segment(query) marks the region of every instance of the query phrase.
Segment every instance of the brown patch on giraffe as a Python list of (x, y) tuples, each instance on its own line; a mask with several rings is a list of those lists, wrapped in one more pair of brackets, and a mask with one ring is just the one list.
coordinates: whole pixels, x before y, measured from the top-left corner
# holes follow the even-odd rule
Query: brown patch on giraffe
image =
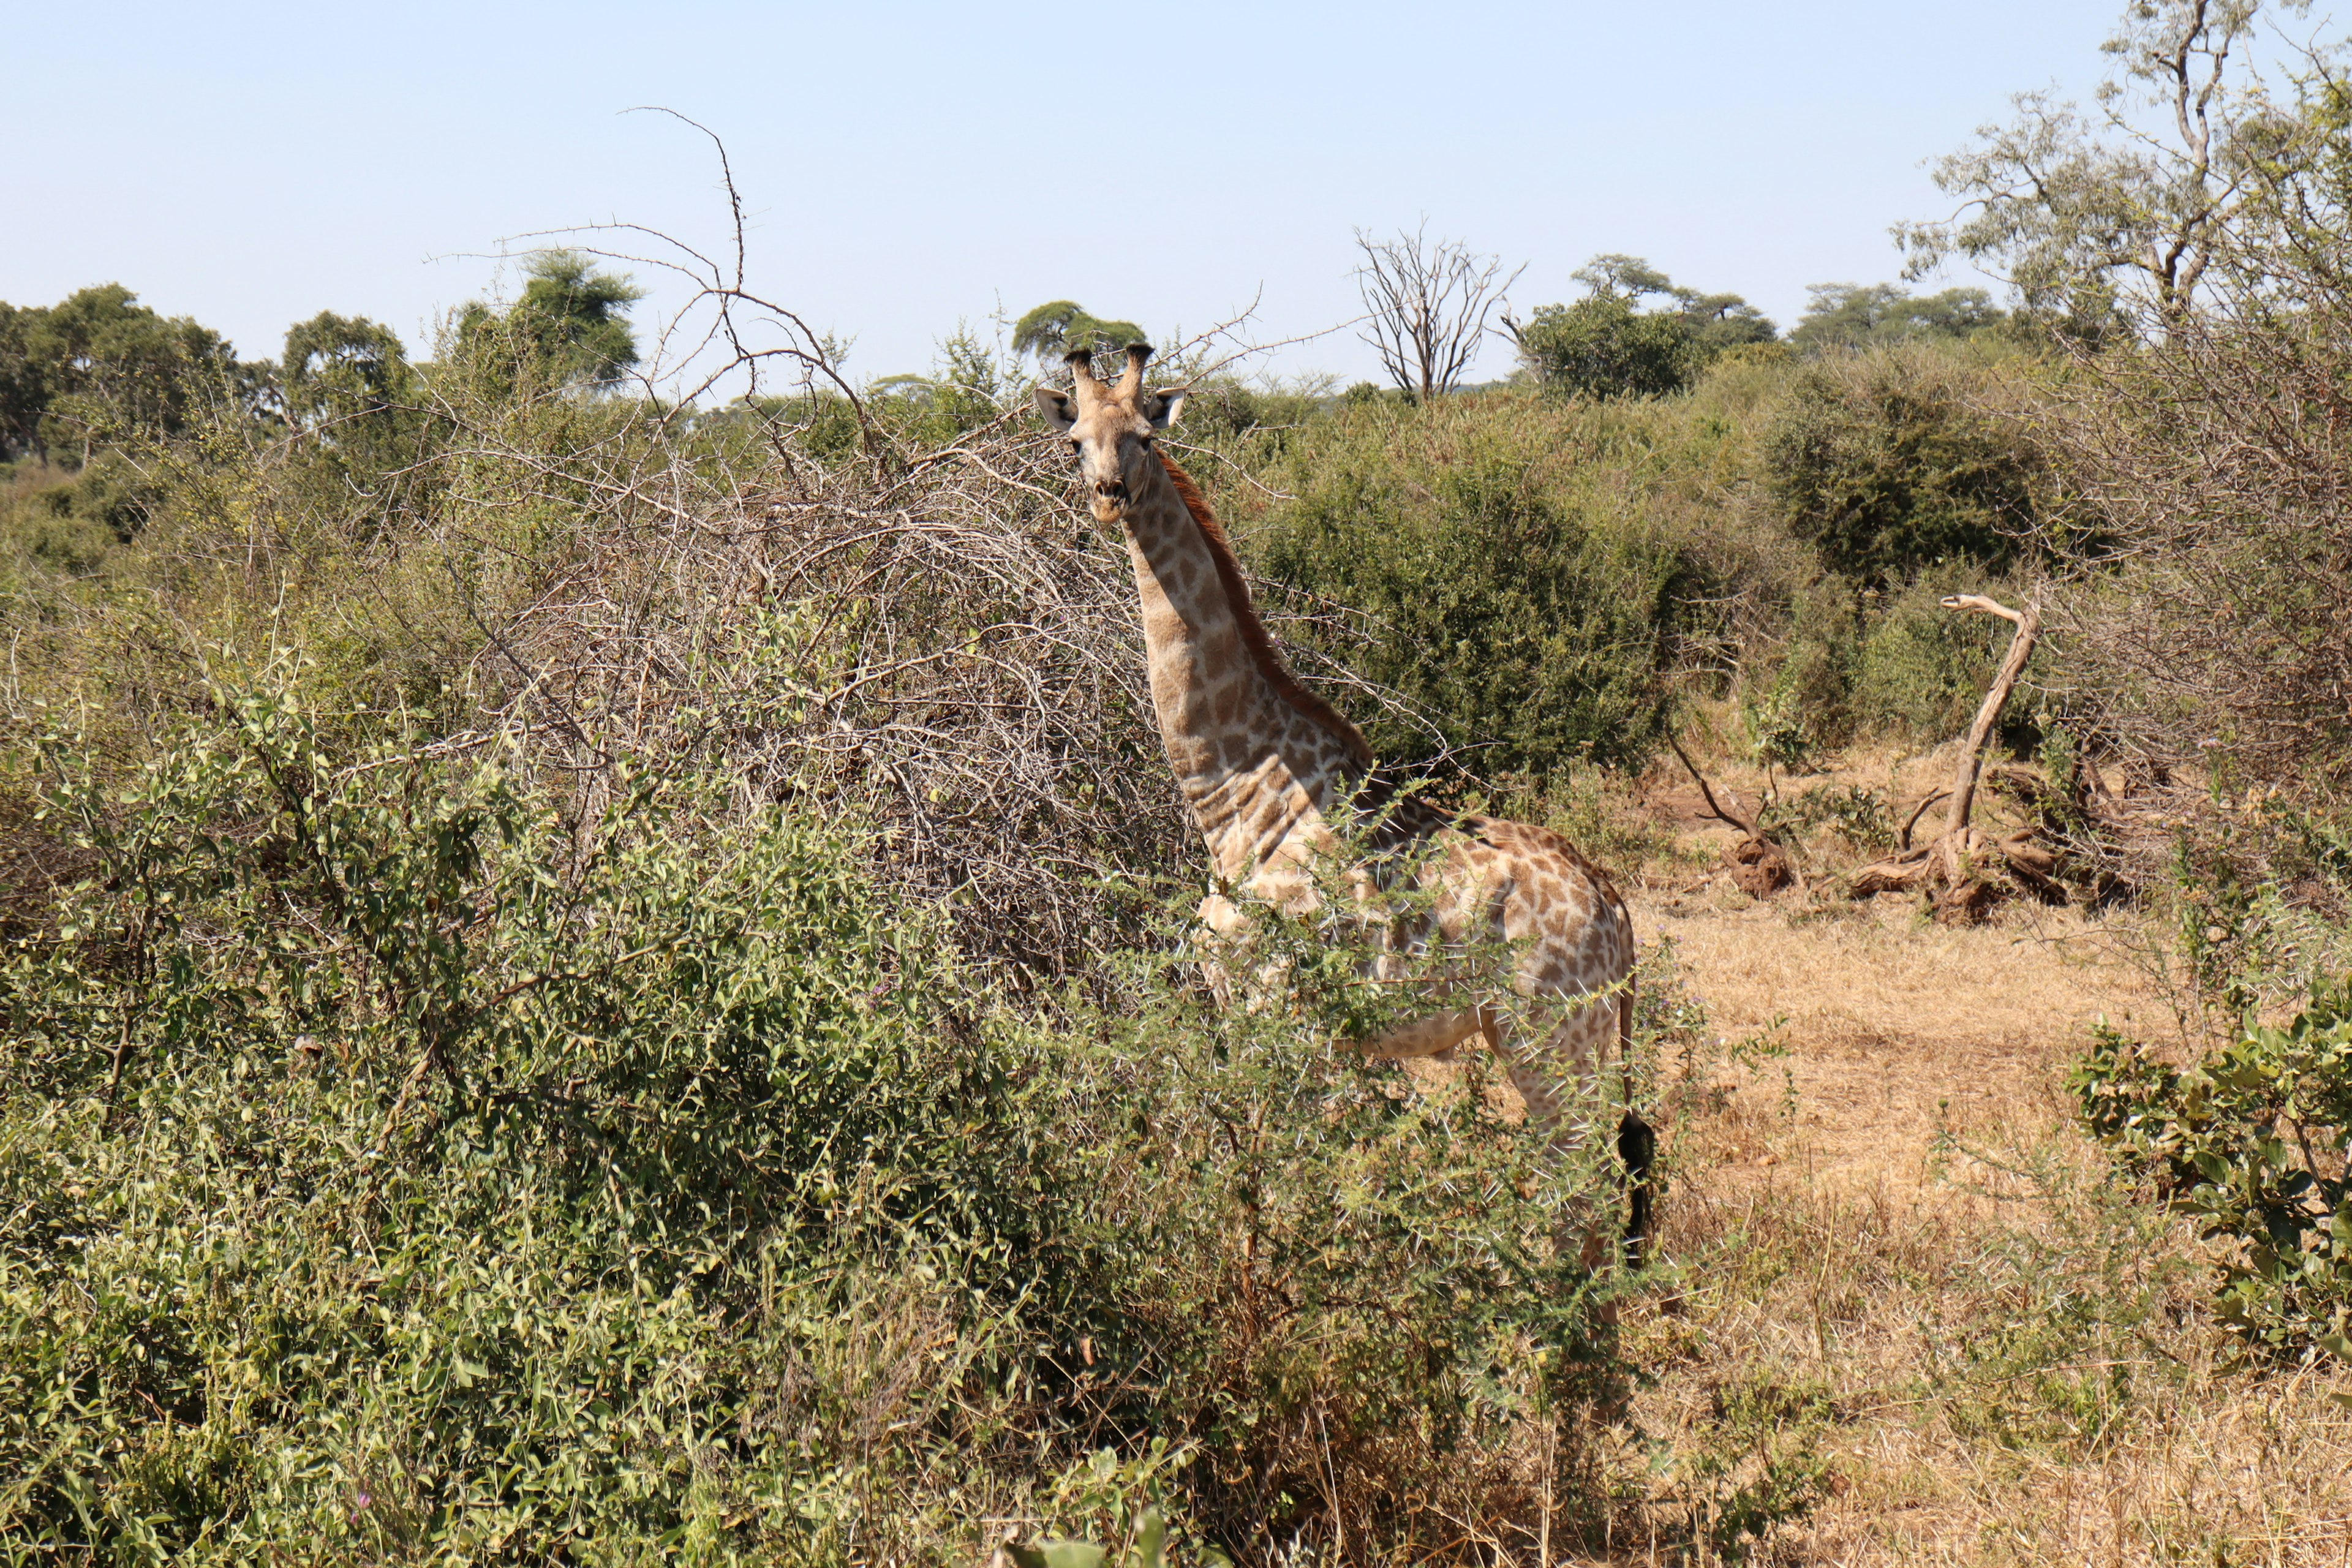
[(1281, 699), (1339, 739), (1351, 761), (1367, 768), (1373, 763), (1373, 754), (1360, 730), (1327, 701), (1306, 688), (1286, 664), (1257, 613), (1236, 557), (1222, 526), (1188, 474), (1171, 458), (1157, 454), (1174, 489), (1205, 541), (1244, 644), (1258, 671)]

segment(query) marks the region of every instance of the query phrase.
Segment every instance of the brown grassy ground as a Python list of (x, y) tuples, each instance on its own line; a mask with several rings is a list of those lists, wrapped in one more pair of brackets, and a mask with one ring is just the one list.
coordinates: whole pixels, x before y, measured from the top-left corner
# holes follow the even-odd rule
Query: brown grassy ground
[[(1710, 1025), (1674, 1069), (1689, 1079), (1664, 1134), (1670, 1177), (1662, 1248), (1682, 1270), (1679, 1289), (1628, 1308), (1624, 1321), (1636, 1362), (1654, 1372), (1622, 1426), (1601, 1437), (1624, 1449), (1613, 1469), (1654, 1500), (1635, 1541), (1612, 1540), (1599, 1561), (1675, 1561), (1671, 1542), (1780, 1479), (1794, 1491), (1821, 1466), (1811, 1515), (1770, 1533), (1764, 1556), (1814, 1563), (2352, 1563), (2352, 1377), (2340, 1370), (2280, 1373), (2230, 1369), (2230, 1344), (2203, 1313), (2207, 1263), (2184, 1228), (2102, 1184), (2098, 1159), (2072, 1126), (2063, 1080), (2089, 1023), (2102, 1013), (2152, 1035), (2169, 1032), (2173, 1016), (2158, 984), (2118, 956), (2137, 947), (2132, 917), (2010, 908), (1979, 929), (1938, 928), (1900, 898), (1856, 907), (1798, 897), (1751, 902), (1705, 868), (1716, 850), (1680, 795), (1652, 792), (1655, 854), (1633, 901), (1643, 941), (1671, 943), (1686, 990), (1704, 1001)], [(1891, 775), (1938, 772), (1874, 760), (1848, 774), (1885, 787)]]

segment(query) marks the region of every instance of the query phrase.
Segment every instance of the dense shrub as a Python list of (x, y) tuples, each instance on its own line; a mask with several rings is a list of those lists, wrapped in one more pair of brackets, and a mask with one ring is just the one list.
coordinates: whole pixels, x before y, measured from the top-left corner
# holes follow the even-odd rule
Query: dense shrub
[(1830, 569), (1871, 585), (1899, 583), (1935, 563), (1968, 563), (1996, 571), (2016, 557), (2019, 539), (2035, 523), (2037, 470), (2031, 448), (2018, 433), (1977, 405), (1988, 384), (1982, 374), (1932, 347), (1903, 347), (1817, 360), (1799, 371), (1762, 446), (1768, 493), (1781, 522), (1794, 536), (1813, 545)]
[[(1641, 258), (1604, 253), (1572, 274), (1591, 291), (1573, 304), (1539, 306), (1523, 326), (1505, 316), (1526, 370), (1541, 388), (1555, 395), (1594, 398), (1661, 396), (1689, 388), (1713, 362), (1728, 352), (1772, 342), (1777, 333), (1774, 324), (1736, 293), (1709, 294), (1677, 285)], [(1645, 299), (1660, 301), (1657, 309), (1640, 309)]]
[(2224, 1245), (2217, 1299), (2221, 1318), (2250, 1343), (2270, 1352), (2294, 1355), (2316, 1346), (2352, 1362), (2352, 1187), (2346, 1166), (2352, 1151), (2352, 985), (2316, 986), (2305, 1008), (2282, 1026), (2246, 1022), (2229, 1041), (2182, 1069), (2103, 1024), (2073, 1079), (2085, 1124), (2130, 1170), (2153, 1177), (2168, 1198), (2197, 1217), (2206, 1237)]
[(1108, 1006), (1072, 995), (1057, 1022), (1003, 1014), (953, 961), (943, 921), (895, 909), (860, 868), (850, 829), (804, 810), (730, 811), (725, 784), (689, 766), (620, 778), (599, 807), (536, 784), (509, 748), (439, 748), (395, 732), (344, 750), (367, 716), (310, 714), (284, 681), (169, 726), (129, 768), (102, 767), (79, 734), (51, 728), (14, 786), (36, 791), (52, 890), (17, 902), (5, 951), (0, 1163), (0, 1536), (39, 1552), (136, 1562), (514, 1559), (944, 1559), (973, 1521), (1052, 1510), (1057, 1478), (1096, 1451), (1179, 1457), (1183, 1528), (1257, 1555), (1338, 1509), (1409, 1545), (1435, 1505), (1508, 1510), (1533, 1494), (1516, 1447), (1523, 1424), (1578, 1406), (1607, 1371), (1589, 1331), (1587, 1282), (1553, 1241), (1601, 1173), (1558, 1163), (1471, 1095), (1428, 1101), (1349, 1061), (1337, 1038), (1398, 1005), (1307, 923), (1266, 930), (1290, 989), (1265, 1011), (1217, 1014), (1158, 957), (1116, 964)]
[(1517, 336), (1521, 356), (1540, 384), (1563, 395), (1592, 397), (1663, 395), (1684, 390), (1705, 361), (1685, 321), (1673, 311), (1640, 311), (1633, 300), (1610, 292), (1598, 292), (1573, 304), (1539, 306)]
[(2008, 625), (1996, 619), (1942, 608), (1941, 598), (1958, 593), (2002, 594), (2003, 585), (1981, 572), (1960, 570), (1928, 571), (1906, 588), (1889, 595), (1870, 617), (1860, 639), (1852, 701), (1856, 726), (1865, 732), (1901, 734), (1921, 744), (1932, 744), (1964, 733), (1993, 676), (2008, 640)]
[(1457, 751), (1477, 770), (1551, 775), (1576, 763), (1629, 763), (1646, 756), (1665, 722), (1667, 675), (1691, 636), (1713, 628), (1705, 602), (1717, 595), (1726, 571), (1688, 518), (1685, 485), (1705, 472), (1706, 448), (1728, 436), (1728, 429), (1653, 431), (1639, 410), (1562, 409), (1521, 394), (1497, 393), (1418, 407), (1384, 403), (1349, 404), (1295, 448), (1283, 472), (1296, 497), (1268, 509), (1249, 534), (1261, 570), (1296, 598), (1340, 604), (1362, 613), (1360, 646), (1311, 622), (1301, 636), (1344, 660), (1358, 675), (1401, 692), (1423, 721), (1383, 714), (1368, 731), (1377, 750), (1393, 759), (1416, 760)]

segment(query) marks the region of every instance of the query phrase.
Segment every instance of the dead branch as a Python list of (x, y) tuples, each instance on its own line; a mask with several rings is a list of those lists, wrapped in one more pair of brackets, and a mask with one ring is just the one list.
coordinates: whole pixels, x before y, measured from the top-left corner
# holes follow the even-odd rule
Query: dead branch
[(1940, 600), (1944, 608), (1995, 615), (2010, 620), (2017, 627), (2008, 651), (1974, 719), (1961, 755), (1956, 765), (1945, 829), (1946, 837), (1963, 832), (1968, 825), (1981, 769), (1983, 750), (1998, 718), (2032, 653), (2039, 630), (2039, 609), (2031, 600), (2021, 613), (1981, 595), (1949, 595)]
[(1669, 731), (1667, 737), (1671, 748), (1688, 772), (1699, 789), (1711, 815), (1751, 837), (1756, 832), (1754, 826), (1726, 811), (1718, 803), (1704, 775), (1681, 745), (1678, 738)]
[(1374, 348), (1387, 372), (1400, 388), (1425, 399), (1457, 387), (1486, 333), (1488, 317), (1525, 267), (1502, 277), (1500, 258), (1472, 254), (1461, 241), (1427, 241), (1425, 219), (1413, 232), (1381, 241), (1359, 229), (1355, 237), (1364, 259), (1355, 271), (1367, 315), (1363, 341)]
[(1735, 886), (1751, 897), (1765, 897), (1793, 881), (1802, 894), (1810, 895), (1810, 889), (1792, 855), (1777, 839), (1725, 809), (1717, 799), (1706, 779), (1679, 742), (1679, 739), (1668, 731), (1668, 743), (1696, 784), (1712, 816), (1741, 832), (1744, 837), (1725, 853)]
[[(2032, 827), (1995, 839), (1974, 828), (1971, 819), (1975, 797), (1984, 773), (1983, 753), (2000, 714), (2033, 651), (2040, 626), (2039, 602), (2031, 599), (2021, 612), (1979, 594), (1945, 596), (1941, 605), (1950, 610), (1994, 615), (2011, 621), (2017, 629), (1963, 742), (1948, 790), (1935, 792), (1918, 805), (1902, 828), (1899, 854), (1859, 868), (1848, 881), (1849, 895), (1857, 899), (1891, 891), (1936, 890), (1938, 920), (1969, 924), (1982, 917), (1996, 891), (1981, 872), (1997, 863), (2032, 890), (2048, 899), (2064, 897), (2055, 879), (2057, 854), (2037, 842)], [(1920, 817), (1939, 798), (1948, 802), (1943, 832), (1930, 844), (1913, 849), (1909, 836)]]

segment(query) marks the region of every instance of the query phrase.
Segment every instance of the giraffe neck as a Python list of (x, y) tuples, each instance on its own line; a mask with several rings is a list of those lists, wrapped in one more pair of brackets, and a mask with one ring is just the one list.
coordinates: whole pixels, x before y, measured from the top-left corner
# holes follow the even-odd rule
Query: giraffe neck
[(1181, 474), (1154, 457), (1126, 509), (1127, 536), (1138, 585), (1152, 699), (1167, 755), (1220, 876), (1237, 879), (1272, 859), (1298, 829), (1349, 788), (1370, 760), (1359, 732), (1300, 686), (1276, 654), (1214, 522)]

